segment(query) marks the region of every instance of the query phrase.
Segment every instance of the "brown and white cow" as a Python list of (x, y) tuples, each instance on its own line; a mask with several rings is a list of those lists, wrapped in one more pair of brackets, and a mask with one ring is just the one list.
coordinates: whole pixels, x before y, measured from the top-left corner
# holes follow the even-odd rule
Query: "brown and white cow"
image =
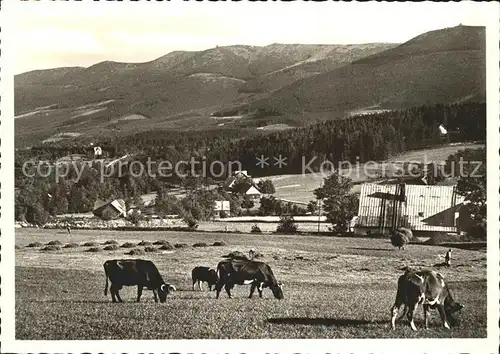
[(457, 324), (455, 314), (464, 307), (460, 304), (455, 302), (447, 285), (442, 275), (436, 271), (430, 270), (423, 270), (419, 271), (413, 270), (407, 270), (398, 280), (398, 287), (395, 302), (391, 310), (392, 317), (391, 322), (392, 329), (395, 329), (396, 318), (401, 305), (405, 305), (404, 311), (400, 318), (406, 314), (411, 328), (415, 331), (416, 327), (414, 323), (414, 313), (419, 304), (423, 304), (425, 328), (428, 328), (428, 321), (429, 309), (437, 309), (440, 315), (444, 327), (450, 330), (450, 324)]

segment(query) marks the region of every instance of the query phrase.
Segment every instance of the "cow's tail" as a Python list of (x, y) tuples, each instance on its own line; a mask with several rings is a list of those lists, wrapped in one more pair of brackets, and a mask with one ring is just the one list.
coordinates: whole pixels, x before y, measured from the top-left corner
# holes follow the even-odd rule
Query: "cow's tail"
[(108, 275), (106, 266), (106, 262), (104, 265), (105, 275), (105, 280), (106, 280), (105, 284), (104, 295), (107, 296), (108, 288)]

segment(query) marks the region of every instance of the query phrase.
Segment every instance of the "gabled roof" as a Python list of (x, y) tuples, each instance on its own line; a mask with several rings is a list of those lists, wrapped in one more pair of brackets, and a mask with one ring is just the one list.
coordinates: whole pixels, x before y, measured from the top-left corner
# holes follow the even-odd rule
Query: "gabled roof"
[[(395, 222), (398, 226), (402, 226), (421, 231), (448, 231), (452, 232), (456, 231), (454, 215), (464, 201), (464, 197), (457, 194), (454, 186), (404, 185), (404, 192), (399, 191), (401, 185), (363, 184), (361, 188), (357, 226), (366, 227), (392, 227)], [(403, 194), (404, 198), (397, 198)], [(397, 200), (405, 200), (400, 202)]]

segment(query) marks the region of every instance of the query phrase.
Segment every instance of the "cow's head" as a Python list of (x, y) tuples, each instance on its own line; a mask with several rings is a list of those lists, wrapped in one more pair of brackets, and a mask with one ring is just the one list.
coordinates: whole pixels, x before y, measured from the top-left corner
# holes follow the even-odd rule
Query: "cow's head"
[(166, 302), (167, 295), (173, 291), (177, 290), (176, 289), (173, 285), (169, 284), (163, 283), (159, 288), (158, 294), (160, 302), (162, 303)]
[(455, 326), (459, 324), (458, 314), (460, 310), (461, 310), (465, 307), (459, 303), (455, 302), (451, 297), (452, 296), (448, 296), (445, 300), (444, 304), (444, 308), (446, 315), (447, 318), (450, 324), (450, 325)]
[(284, 298), (283, 289), (283, 285), (282, 283), (278, 283), (270, 287), (272, 291), (275, 298), (280, 300)]

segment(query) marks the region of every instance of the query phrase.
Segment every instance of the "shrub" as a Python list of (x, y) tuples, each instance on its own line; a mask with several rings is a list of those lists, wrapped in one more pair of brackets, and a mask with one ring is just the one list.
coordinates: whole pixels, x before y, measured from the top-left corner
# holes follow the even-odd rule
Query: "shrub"
[(47, 245), (56, 245), (61, 246), (62, 244), (62, 242), (57, 240), (55, 240), (48, 242)]
[(159, 247), (160, 250), (170, 250), (174, 249), (174, 246), (173, 246), (169, 243), (165, 244), (164, 244)]
[(35, 247), (39, 247), (43, 246), (43, 244), (39, 242), (34, 242), (29, 244), (25, 247), (31, 247), (29, 248)]
[(187, 225), (187, 227), (191, 230), (196, 230), (198, 227), (198, 223), (196, 219), (191, 216), (186, 216), (183, 220)]
[(138, 226), (140, 222), (140, 221), (144, 220), (144, 217), (139, 211), (135, 210), (129, 215), (128, 214), (127, 220), (134, 224), (136, 226)]
[(174, 243), (174, 248), (184, 248), (189, 247), (189, 245), (185, 243), (176, 243), (175, 245)]
[(45, 246), (45, 247), (40, 250), (42, 251), (60, 251), (60, 246), (56, 245), (49, 245)]
[(63, 247), (66, 248), (75, 248), (79, 247), (79, 244), (75, 243), (71, 243), (67, 244)]
[(128, 252), (125, 254), (132, 255), (144, 255), (144, 250), (140, 249), (133, 249)]
[(152, 246), (153, 244), (151, 242), (147, 241), (143, 241), (145, 240), (141, 241), (142, 242), (138, 243), (138, 246)]
[(132, 248), (136, 246), (135, 244), (130, 242), (127, 242), (123, 244), (120, 246), (123, 248)]
[(257, 224), (254, 224), (251, 228), (251, 233), (262, 233), (261, 229), (260, 228)]
[(92, 247), (88, 249), (87, 248), (86, 252), (90, 252), (94, 253), (102, 251), (101, 250), (101, 248), (99, 247)]
[(394, 231), (391, 236), (391, 243), (394, 247), (398, 247), (400, 249), (404, 249), (405, 243), (406, 245), (409, 241), (406, 235), (398, 230), (399, 231)]
[(482, 222), (475, 225), (474, 225), (467, 230), (467, 235), (469, 239), (473, 240), (477, 240), (486, 241), (486, 223)]
[(298, 226), (296, 225), (292, 216), (285, 215), (280, 217), (280, 220), (276, 230), (277, 233), (288, 234), (293, 234), (297, 232), (298, 228)]
[(150, 246), (146, 246), (144, 249), (145, 252), (158, 252), (158, 249), (156, 247)]
[(99, 246), (99, 243), (92, 241), (91, 242), (87, 242), (82, 245), (85, 247), (95, 247)]
[(105, 247), (104, 246), (104, 250), (108, 251), (112, 251), (116, 250), (120, 248), (119, 245), (115, 244), (110, 244)]
[(225, 246), (228, 244), (223, 241), (217, 241), (213, 243), (212, 246)]
[(193, 244), (193, 247), (205, 247), (209, 246), (207, 244), (203, 242), (201, 242)]
[(220, 211), (219, 215), (221, 219), (222, 218), (227, 218), (228, 216), (227, 212), (225, 211)]
[(114, 240), (107, 240), (109, 241), (105, 241), (104, 244), (105, 245), (109, 245), (118, 244), (118, 242)]

